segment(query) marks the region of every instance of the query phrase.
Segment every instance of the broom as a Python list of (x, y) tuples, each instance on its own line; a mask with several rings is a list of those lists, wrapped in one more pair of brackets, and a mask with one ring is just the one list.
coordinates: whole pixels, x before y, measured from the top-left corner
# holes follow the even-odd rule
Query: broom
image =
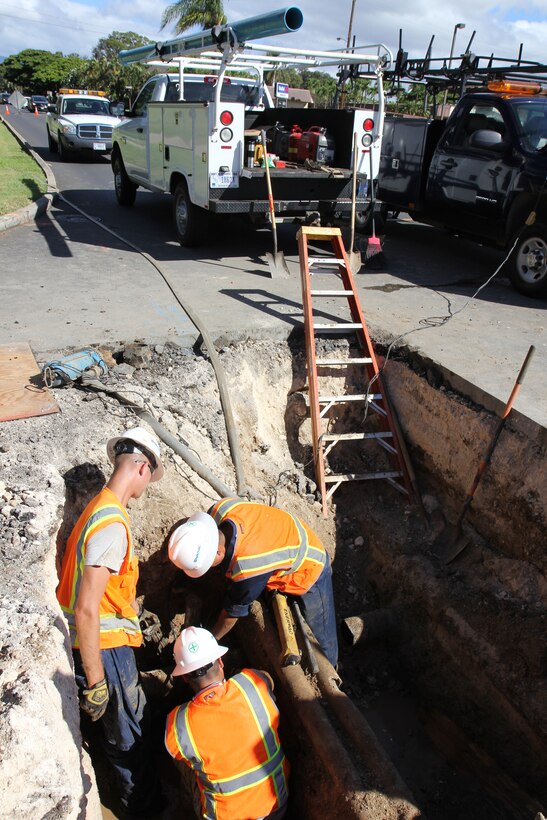
[(370, 166), (370, 188), (371, 206), (372, 233), (368, 240), (365, 257), (365, 262), (370, 264), (370, 260), (374, 260), (374, 267), (380, 267), (384, 264), (385, 260), (380, 238), (375, 233), (375, 220), (374, 216), (375, 204), (374, 177), (372, 149), (372, 145), (369, 152)]

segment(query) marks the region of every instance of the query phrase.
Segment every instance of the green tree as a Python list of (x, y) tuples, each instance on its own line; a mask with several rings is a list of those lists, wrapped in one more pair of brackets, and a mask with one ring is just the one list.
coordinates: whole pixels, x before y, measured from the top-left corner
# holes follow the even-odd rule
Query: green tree
[(165, 8), (162, 17), (162, 28), (175, 21), (175, 32), (180, 35), (192, 27), (199, 26), (205, 30), (217, 25), (221, 25), (226, 23), (222, 0), (179, 0)]
[(5, 59), (2, 66), (5, 80), (9, 84), (27, 94), (44, 94), (49, 90), (55, 90), (66, 83), (72, 71), (85, 65), (86, 61), (76, 55), (65, 56), (60, 52), (53, 53), (42, 50), (27, 49)]
[(107, 37), (100, 39), (92, 52), (93, 59), (89, 60), (84, 66), (77, 67), (70, 75), (70, 84), (74, 87), (82, 87), (101, 90), (105, 91), (111, 100), (124, 100), (129, 104), (153, 71), (150, 68), (136, 63), (124, 67), (119, 59), (119, 51), (139, 47), (149, 44), (153, 41), (134, 32), (124, 32), (114, 31)]

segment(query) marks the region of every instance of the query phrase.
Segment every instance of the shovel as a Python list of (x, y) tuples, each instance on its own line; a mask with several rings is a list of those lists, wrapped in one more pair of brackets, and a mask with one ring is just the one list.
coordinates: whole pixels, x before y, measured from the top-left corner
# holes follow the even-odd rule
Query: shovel
[(444, 531), (434, 542), (433, 549), (442, 559), (446, 565), (456, 559), (468, 545), (469, 541), (462, 531), (463, 520), (473, 500), (475, 492), (483, 474), (491, 460), (492, 455), (498, 441), (499, 437), (512, 408), (514, 402), (522, 384), (530, 361), (535, 351), (535, 347), (531, 345), (523, 363), (502, 415), (499, 419), (490, 444), (482, 458), (474, 478), (473, 484), (469, 490), (455, 526), (451, 527), (448, 532)]
[(353, 152), (352, 181), (351, 223), (350, 244), (347, 254), (349, 266), (352, 274), (358, 274), (362, 266), (362, 259), (360, 251), (354, 250), (355, 236), (356, 206), (357, 172), (357, 134), (354, 133)]
[(290, 272), (288, 268), (282, 251), (278, 251), (277, 246), (277, 233), (275, 215), (275, 211), (269, 167), (269, 160), (267, 148), (265, 131), (261, 131), (261, 137), (268, 193), (271, 226), (273, 236), (274, 250), (273, 254), (269, 253), (265, 254), (270, 270), (270, 274), (272, 278), (286, 278), (290, 276)]

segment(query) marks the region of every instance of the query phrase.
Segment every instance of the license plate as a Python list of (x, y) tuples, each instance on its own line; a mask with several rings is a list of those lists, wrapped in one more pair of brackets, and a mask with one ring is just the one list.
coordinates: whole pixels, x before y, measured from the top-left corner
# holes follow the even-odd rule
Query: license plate
[(102, 151), (106, 151), (106, 143), (98, 142), (94, 142), (93, 145), (93, 149), (95, 150)]
[(238, 187), (239, 182), (237, 177), (232, 174), (228, 174), (210, 173), (210, 188), (234, 188)]

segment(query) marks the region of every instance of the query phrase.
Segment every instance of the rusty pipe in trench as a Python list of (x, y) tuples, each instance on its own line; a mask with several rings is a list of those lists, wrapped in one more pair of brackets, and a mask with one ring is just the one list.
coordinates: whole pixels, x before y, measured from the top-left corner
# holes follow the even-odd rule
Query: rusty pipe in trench
[[(378, 811), (378, 801), (385, 802), (384, 818), (402, 820), (412, 820), (421, 816), (410, 791), (380, 745), (364, 716), (346, 694), (338, 688), (339, 676), (312, 639), (319, 669), (316, 677), (319, 694), (300, 666), (282, 667), (279, 660), (279, 639), (271, 619), (260, 602), (254, 602), (244, 628), (238, 630), (238, 636), (252, 655), (261, 661), (280, 683), (288, 699), (288, 705), (297, 720), (303, 726), (314, 753), (321, 761), (336, 788), (344, 795), (345, 811), (339, 815), (354, 820), (367, 820)], [(349, 746), (358, 754), (351, 756), (330, 720), (327, 709), (321, 704), (321, 695), (349, 738)], [(376, 781), (377, 787), (370, 787), (370, 779)]]

